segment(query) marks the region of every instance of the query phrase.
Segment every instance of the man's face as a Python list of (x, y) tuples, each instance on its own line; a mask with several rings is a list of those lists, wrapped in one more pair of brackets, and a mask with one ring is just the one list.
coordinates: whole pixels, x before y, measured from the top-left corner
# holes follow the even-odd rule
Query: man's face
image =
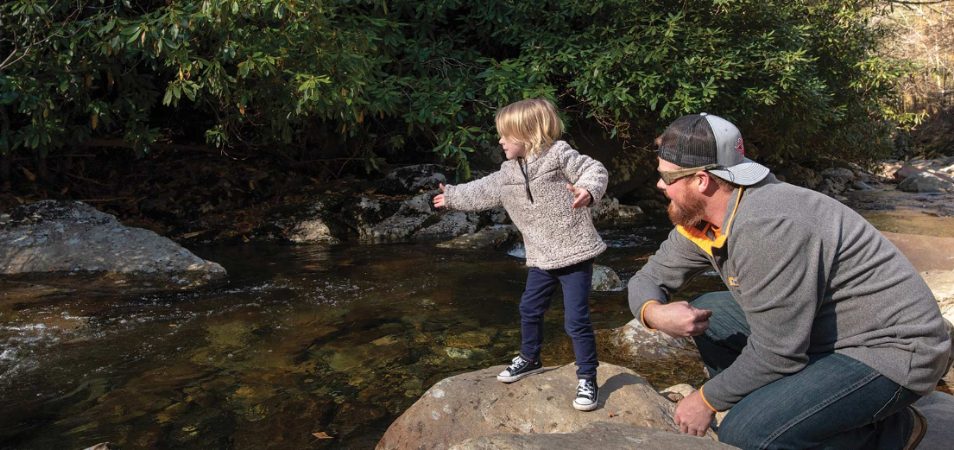
[[(705, 219), (705, 203), (702, 197), (694, 187), (696, 182), (696, 176), (688, 176), (674, 181), (671, 185), (667, 185), (661, 178), (657, 182), (657, 188), (663, 191), (664, 195), (671, 200), (667, 210), (668, 216), (673, 224), (685, 227), (692, 227), (700, 225)], [(657, 171), (671, 171), (681, 169), (681, 167), (659, 158)]]

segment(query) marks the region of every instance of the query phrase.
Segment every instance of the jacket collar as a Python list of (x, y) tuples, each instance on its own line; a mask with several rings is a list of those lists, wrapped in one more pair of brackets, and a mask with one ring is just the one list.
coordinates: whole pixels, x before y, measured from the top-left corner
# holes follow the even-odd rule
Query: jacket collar
[(710, 256), (713, 256), (713, 249), (718, 248), (722, 248), (725, 246), (744, 191), (744, 187), (740, 187), (736, 189), (736, 194), (733, 206), (728, 210), (727, 215), (724, 221), (724, 232), (719, 228), (714, 226), (710, 223), (706, 222), (702, 228), (692, 227), (687, 228), (680, 225), (676, 226), (678, 232), (696, 245)]

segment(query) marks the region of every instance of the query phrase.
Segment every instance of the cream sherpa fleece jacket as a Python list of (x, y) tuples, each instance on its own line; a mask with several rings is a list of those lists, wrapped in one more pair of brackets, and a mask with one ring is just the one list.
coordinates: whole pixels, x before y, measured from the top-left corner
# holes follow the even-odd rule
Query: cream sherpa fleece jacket
[(528, 266), (547, 270), (565, 267), (593, 258), (603, 252), (606, 247), (593, 225), (589, 207), (572, 208), (573, 197), (566, 187), (567, 183), (586, 189), (593, 198), (591, 205), (598, 204), (606, 191), (608, 176), (605, 167), (598, 161), (580, 153), (564, 141), (556, 141), (551, 147), (535, 157), (506, 160), (499, 171), (469, 183), (445, 186), (445, 203), (448, 208), (466, 211), (477, 211), (503, 206), (524, 237)]

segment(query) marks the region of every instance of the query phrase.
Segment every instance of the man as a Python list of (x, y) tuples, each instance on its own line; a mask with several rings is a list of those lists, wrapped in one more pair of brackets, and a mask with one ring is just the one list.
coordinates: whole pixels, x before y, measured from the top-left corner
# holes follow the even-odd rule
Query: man
[[(853, 211), (825, 195), (778, 181), (767, 168), (744, 157), (743, 137), (734, 125), (717, 116), (702, 114), (677, 118), (658, 139), (658, 187), (670, 200), (668, 215), (676, 226), (654, 256), (628, 283), (630, 309), (648, 327), (675, 336), (693, 336), (711, 379), (677, 405), (674, 419), (684, 433), (704, 435), (717, 411), (730, 410), (719, 428), (720, 441), (744, 448), (910, 448), (920, 440), (926, 427), (922, 416), (910, 404), (933, 390), (946, 369), (951, 344), (939, 308), (929, 288), (906, 258), (874, 228)], [(705, 294), (690, 302), (671, 300), (671, 295), (696, 274), (714, 268), (729, 291)]]

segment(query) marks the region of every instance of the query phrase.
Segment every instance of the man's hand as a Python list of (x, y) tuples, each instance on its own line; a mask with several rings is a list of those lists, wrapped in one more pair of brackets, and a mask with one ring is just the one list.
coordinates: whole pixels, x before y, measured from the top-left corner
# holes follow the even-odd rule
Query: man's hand
[(702, 335), (707, 329), (712, 311), (692, 307), (687, 301), (680, 301), (666, 304), (652, 303), (645, 307), (643, 318), (647, 325), (674, 337), (685, 337)]
[(568, 190), (573, 196), (572, 208), (578, 208), (588, 206), (592, 201), (592, 197), (588, 190), (582, 188), (578, 188), (568, 183), (566, 186)]
[(705, 404), (702, 396), (699, 391), (695, 391), (678, 403), (676, 409), (673, 419), (683, 433), (698, 436), (704, 436), (708, 430), (715, 413)]
[(433, 197), (432, 201), (435, 208), (441, 208), (446, 206), (445, 201), (445, 197), (443, 193), (445, 190), (445, 185), (440, 182), (439, 187), (441, 193)]

